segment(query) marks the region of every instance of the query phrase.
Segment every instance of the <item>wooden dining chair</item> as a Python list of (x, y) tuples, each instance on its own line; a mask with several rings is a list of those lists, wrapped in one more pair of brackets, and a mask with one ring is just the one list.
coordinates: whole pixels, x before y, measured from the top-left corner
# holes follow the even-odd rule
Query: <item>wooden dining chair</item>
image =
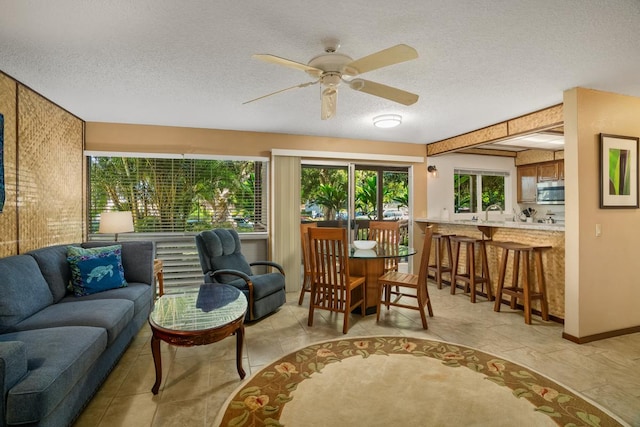
[(340, 228), (319, 227), (308, 229), (311, 263), (311, 296), (309, 310), (308, 326), (313, 326), (314, 314), (314, 309), (320, 309), (343, 313), (344, 317), (343, 326), (343, 334), (347, 333), (349, 326), (349, 317), (352, 310), (359, 306), (363, 317), (365, 313), (365, 290), (364, 286), (365, 278), (358, 276), (354, 277), (350, 276), (348, 259), (349, 249), (346, 229)]
[[(400, 238), (399, 221), (370, 221), (369, 226), (369, 236), (368, 240), (375, 240), (378, 245), (392, 246), (397, 246), (400, 242)], [(385, 263), (384, 272), (394, 271), (398, 271), (398, 258), (393, 257), (391, 258), (386, 258)]]
[[(378, 280), (380, 287), (377, 302), (377, 323), (380, 318), (381, 306), (384, 298), (384, 303), (387, 308), (394, 306), (417, 310), (420, 312), (423, 328), (428, 329), (425, 307), (428, 309), (429, 316), (433, 318), (433, 312), (429, 296), (427, 285), (427, 271), (429, 260), (433, 231), (432, 226), (428, 226), (425, 231), (425, 236), (418, 275), (393, 271), (384, 274)], [(409, 305), (400, 301), (404, 297), (413, 298), (417, 300), (417, 305)], [(401, 290), (392, 290), (391, 287), (396, 287)], [(407, 293), (409, 289), (412, 293)]]
[(303, 272), (303, 277), (298, 304), (302, 304), (306, 293), (311, 291), (311, 264), (308, 232), (309, 228), (317, 228), (317, 222), (300, 223), (300, 231), (302, 255), (304, 274)]

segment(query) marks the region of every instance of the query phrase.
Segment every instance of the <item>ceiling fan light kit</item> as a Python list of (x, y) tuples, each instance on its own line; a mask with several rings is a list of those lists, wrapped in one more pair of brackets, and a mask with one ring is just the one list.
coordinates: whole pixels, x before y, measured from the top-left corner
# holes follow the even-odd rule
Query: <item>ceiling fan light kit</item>
[[(257, 54), (252, 57), (264, 61), (304, 71), (317, 80), (287, 88), (244, 102), (246, 104), (292, 89), (305, 87), (321, 83), (321, 119), (325, 120), (335, 116), (336, 110), (338, 88), (342, 82), (346, 82), (346, 86), (354, 90), (390, 100), (405, 105), (411, 105), (418, 101), (418, 95), (393, 87), (360, 78), (349, 80), (344, 77), (354, 77), (373, 70), (418, 58), (417, 50), (409, 46), (401, 44), (382, 50), (354, 61), (350, 56), (335, 52), (339, 46), (339, 41), (332, 39), (325, 46), (325, 53), (312, 58), (309, 63), (305, 64), (268, 54)], [(375, 126), (382, 127), (393, 127), (401, 124), (401, 116), (395, 115), (394, 119), (389, 122), (390, 126)]]
[(391, 128), (399, 126), (402, 122), (402, 116), (395, 114), (386, 114), (384, 115), (380, 115), (373, 118), (373, 123), (375, 127), (382, 128)]

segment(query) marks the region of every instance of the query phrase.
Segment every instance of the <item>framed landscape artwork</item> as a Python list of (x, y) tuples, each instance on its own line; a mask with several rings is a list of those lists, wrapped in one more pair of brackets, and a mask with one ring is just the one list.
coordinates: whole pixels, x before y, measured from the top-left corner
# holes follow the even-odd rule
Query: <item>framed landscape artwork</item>
[(639, 138), (634, 137), (604, 134), (600, 134), (600, 208), (639, 208), (638, 195), (638, 148)]

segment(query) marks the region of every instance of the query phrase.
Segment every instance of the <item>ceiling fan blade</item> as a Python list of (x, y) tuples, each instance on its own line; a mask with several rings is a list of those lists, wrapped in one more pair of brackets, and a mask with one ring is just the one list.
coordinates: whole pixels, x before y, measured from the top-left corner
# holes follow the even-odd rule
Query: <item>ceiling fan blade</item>
[(321, 119), (326, 120), (331, 118), (335, 116), (336, 112), (337, 92), (336, 88), (327, 88), (322, 91), (321, 96)]
[(418, 95), (393, 87), (362, 79), (355, 79), (348, 83), (352, 89), (380, 97), (405, 105), (411, 105), (418, 101), (419, 97)]
[(324, 72), (317, 68), (301, 63), (283, 58), (274, 55), (266, 54), (253, 54), (252, 57), (263, 61), (301, 70), (306, 72), (313, 76), (318, 77)]
[(356, 60), (346, 65), (344, 73), (353, 76), (391, 65), (407, 61), (418, 58), (418, 52), (413, 48), (404, 44), (399, 44)]
[(267, 94), (251, 100), (243, 102), (242, 105), (246, 104), (274, 95), (287, 91), (292, 89), (301, 88), (313, 85), (319, 82), (319, 80), (316, 80), (316, 81), (304, 83), (283, 89)]

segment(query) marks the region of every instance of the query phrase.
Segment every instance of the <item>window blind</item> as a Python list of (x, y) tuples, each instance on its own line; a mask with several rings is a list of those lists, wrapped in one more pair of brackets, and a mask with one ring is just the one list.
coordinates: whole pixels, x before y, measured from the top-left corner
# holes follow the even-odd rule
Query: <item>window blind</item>
[(253, 160), (222, 160), (156, 157), (95, 155), (88, 157), (90, 202), (89, 213), (90, 234), (98, 231), (100, 213), (104, 211), (133, 211), (135, 232), (195, 232), (216, 227), (236, 228), (240, 232), (267, 231), (268, 219), (268, 209), (265, 185), (268, 162)]
[(500, 176), (507, 177), (511, 174), (507, 171), (494, 171), (488, 170), (466, 169), (462, 169), (454, 168), (454, 174), (463, 175), (469, 175), (492, 176)]

